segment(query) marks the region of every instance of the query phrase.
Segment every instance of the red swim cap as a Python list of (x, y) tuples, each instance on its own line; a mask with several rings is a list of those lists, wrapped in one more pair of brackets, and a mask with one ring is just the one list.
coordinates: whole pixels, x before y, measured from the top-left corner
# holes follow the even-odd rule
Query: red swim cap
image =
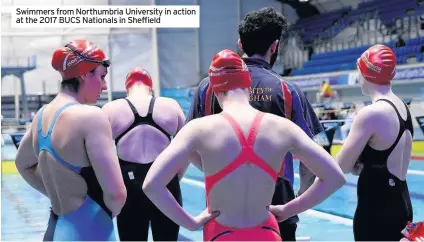
[(64, 47), (59, 48), (54, 51), (51, 62), (54, 69), (61, 73), (63, 80), (65, 80), (81, 76), (91, 71), (100, 65), (104, 65), (106, 67), (110, 66), (110, 61), (106, 60), (105, 54), (98, 46), (91, 42), (87, 40), (75, 40), (70, 42)]
[(357, 65), (361, 73), (367, 81), (380, 85), (388, 85), (394, 77), (396, 73), (396, 59), (395, 55), (392, 50), (388, 47), (383, 45), (374, 45), (364, 52), (358, 60)]
[(251, 79), (250, 74), (246, 65), (239, 55), (233, 51), (225, 49), (221, 51), (214, 56), (211, 64), (209, 68), (209, 72), (210, 80), (211, 87), (214, 92), (221, 92), (230, 90), (238, 88), (249, 88), (251, 84)]
[(127, 90), (133, 85), (138, 82), (140, 82), (147, 86), (152, 87), (152, 80), (148, 72), (145, 70), (139, 67), (134, 67), (129, 73), (126, 78), (125, 86)]

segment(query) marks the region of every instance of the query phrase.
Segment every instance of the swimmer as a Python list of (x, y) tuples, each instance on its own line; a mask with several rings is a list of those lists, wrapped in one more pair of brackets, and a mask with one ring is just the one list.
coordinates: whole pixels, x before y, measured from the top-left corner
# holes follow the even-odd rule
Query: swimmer
[[(145, 69), (136, 67), (131, 70), (127, 76), (125, 84), (128, 97), (110, 102), (102, 107), (107, 114), (112, 127), (112, 133), (116, 146), (123, 178), (128, 192), (126, 203), (117, 218), (117, 225), (120, 239), (124, 241), (147, 241), (149, 225), (151, 223), (153, 239), (157, 241), (177, 241), (179, 232), (179, 225), (176, 224), (155, 207), (142, 191), (142, 186), (146, 175), (156, 158), (169, 144), (172, 137), (184, 126), (185, 118), (183, 111), (174, 99), (152, 96), (152, 79)], [(174, 176), (167, 186), (175, 199), (181, 206), (182, 202), (179, 180), (183, 177), (187, 166), (181, 169), (178, 175)]]
[(24, 179), (34, 188), (49, 198), (51, 202), (51, 211), (47, 230), (44, 237), (45, 241), (78, 241), (85, 240), (108, 241), (115, 241), (114, 228), (112, 219), (118, 215), (126, 200), (126, 190), (120, 170), (118, 161), (113, 151), (112, 134), (107, 115), (99, 108), (94, 106), (102, 91), (107, 89), (105, 79), (110, 63), (101, 49), (92, 42), (85, 40), (75, 40), (62, 47), (55, 50), (52, 59), (52, 67), (62, 75), (61, 89), (57, 96), (48, 104), (42, 107), (35, 116), (32, 124), (25, 134), (19, 146), (16, 161), (17, 169)]
[[(236, 53), (230, 50), (223, 50), (214, 56), (209, 70), (210, 82), (217, 99), (223, 110), (220, 114), (211, 115), (193, 120), (186, 124), (167, 148), (160, 154), (148, 173), (142, 188), (155, 205), (176, 223), (190, 230), (195, 230), (203, 226), (204, 241), (216, 240), (221, 241), (281, 241), (277, 220), (283, 221), (318, 204), (343, 185), (345, 181), (342, 172), (332, 157), (311, 139), (296, 125), (288, 119), (258, 111), (249, 104), (249, 90), (251, 79), (246, 65)], [(198, 217), (193, 217), (186, 212), (169, 193), (166, 186), (179, 170), (187, 165), (188, 160), (195, 162), (198, 167), (202, 167), (205, 177), (207, 207)], [(301, 195), (284, 205), (271, 206), (277, 177), (282, 165), (283, 159), (288, 151), (294, 152), (318, 178), (312, 186)]]
[[(359, 81), (363, 94), (371, 98), (372, 104), (364, 107), (358, 112), (353, 121), (350, 132), (340, 152), (337, 156), (337, 160), (344, 173), (359, 173), (359, 178), (357, 186), (358, 202), (354, 218), (354, 232), (355, 240), (373, 240), (398, 241), (403, 237), (401, 232), (412, 219), (413, 213), (406, 177), (411, 155), (413, 131), (411, 115), (407, 105), (391, 91), (391, 81), (396, 73), (396, 57), (391, 49), (383, 45), (374, 45), (363, 53), (357, 62)], [(363, 167), (361, 172), (353, 167)]]
[[(287, 28), (287, 22), (284, 16), (272, 8), (268, 7), (248, 13), (239, 25), (238, 31), (239, 35), (238, 46), (240, 51), (245, 53), (243, 59), (249, 70), (251, 77), (250, 103), (256, 110), (277, 115), (289, 119), (301, 128), (310, 138), (321, 133), (323, 129), (316, 114), (303, 91), (295, 83), (286, 81), (277, 73), (272, 70), (277, 58), (281, 37)], [(189, 113), (187, 116), (186, 123), (194, 119), (221, 112), (222, 110), (210, 86), (210, 80), (207, 76), (198, 85), (192, 99)], [(295, 192), (293, 187), (294, 179), (294, 168), (293, 157), (291, 153), (287, 153), (284, 164), (280, 171), (276, 182), (274, 195), (272, 201), (272, 205), (282, 205), (295, 198)], [(300, 218), (296, 215), (278, 224), (283, 241), (296, 241), (297, 224)], [(306, 189), (312, 185), (316, 177), (305, 167), (303, 163), (299, 161), (299, 177), (300, 181), (298, 195), (302, 194)]]

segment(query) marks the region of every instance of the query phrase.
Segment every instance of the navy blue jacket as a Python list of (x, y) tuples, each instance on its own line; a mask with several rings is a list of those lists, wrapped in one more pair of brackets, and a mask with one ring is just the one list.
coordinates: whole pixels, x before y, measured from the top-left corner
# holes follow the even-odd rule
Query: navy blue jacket
[[(323, 129), (313, 109), (304, 94), (297, 85), (284, 81), (282, 77), (271, 69), (270, 65), (266, 61), (255, 58), (243, 58), (248, 67), (252, 80), (251, 89), (250, 104), (255, 108), (261, 111), (273, 114), (290, 119), (295, 123), (311, 138), (321, 132)], [(193, 119), (203, 117), (209, 113), (216, 114), (222, 111), (214, 95), (207, 97), (206, 92), (209, 86), (209, 78), (207, 77), (201, 81), (193, 95), (190, 110), (186, 120), (186, 123)], [(280, 174), (293, 185), (294, 177), (293, 156), (288, 152), (283, 169)], [(204, 106), (209, 97), (210, 107)]]

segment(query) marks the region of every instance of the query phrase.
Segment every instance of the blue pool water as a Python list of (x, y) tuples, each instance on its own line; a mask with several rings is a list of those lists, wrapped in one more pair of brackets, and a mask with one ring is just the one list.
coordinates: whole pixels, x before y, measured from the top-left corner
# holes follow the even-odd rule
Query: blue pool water
[[(48, 200), (32, 188), (23, 180), (19, 174), (3, 174), (2, 179), (1, 199), (2, 205), (2, 233), (1, 231), (2, 240), (13, 240), (17, 241), (34, 240), (42, 240), (47, 224), (49, 213), (49, 205)], [(327, 240), (349, 241), (353, 241), (352, 224), (352, 219), (356, 205), (356, 185), (357, 177), (351, 176), (347, 176), (348, 183), (329, 198), (311, 210), (304, 213), (300, 214), (300, 222), (298, 225), (297, 237), (309, 237), (315, 241), (329, 241)], [(194, 167), (190, 166), (181, 184), (183, 195), (184, 208), (193, 215), (197, 215), (205, 209), (205, 195), (203, 186), (203, 174)], [(416, 172), (410, 173), (407, 178), (411, 194), (414, 211), (414, 220), (424, 220), (424, 190), (421, 185), (424, 184), (424, 162), (412, 161), (409, 169)], [(188, 231), (182, 228), (180, 231), (182, 238), (186, 238), (192, 240), (202, 240), (202, 231)], [(298, 180), (296, 177), (295, 184), (295, 189), (298, 189)]]

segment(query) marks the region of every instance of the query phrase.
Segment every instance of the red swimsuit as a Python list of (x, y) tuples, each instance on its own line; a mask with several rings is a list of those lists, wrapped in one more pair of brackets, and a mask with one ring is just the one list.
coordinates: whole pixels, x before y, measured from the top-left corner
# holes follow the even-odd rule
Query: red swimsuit
[[(209, 193), (214, 185), (220, 180), (243, 164), (250, 162), (261, 168), (272, 177), (275, 183), (277, 177), (277, 173), (269, 164), (265, 162), (253, 151), (253, 147), (260, 123), (264, 115), (264, 112), (258, 112), (254, 120), (247, 139), (245, 139), (243, 132), (235, 120), (229, 115), (222, 111), (221, 115), (230, 123), (236, 134), (242, 146), (242, 150), (235, 160), (215, 174), (205, 177), (206, 193), (207, 202), (209, 205)], [(209, 241), (281, 241), (278, 224), (274, 216), (270, 215), (268, 219), (258, 226), (249, 228), (231, 228), (218, 223), (215, 219), (208, 222), (204, 227), (204, 240)]]

